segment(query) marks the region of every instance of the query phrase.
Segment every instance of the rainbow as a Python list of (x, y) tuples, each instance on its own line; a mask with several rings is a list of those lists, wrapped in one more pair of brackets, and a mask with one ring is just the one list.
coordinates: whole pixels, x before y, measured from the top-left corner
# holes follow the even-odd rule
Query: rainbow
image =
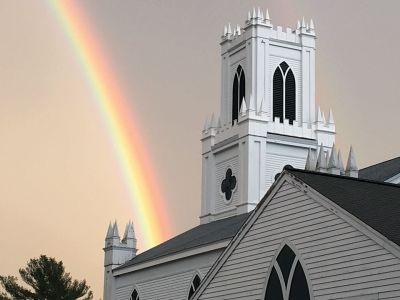
[(135, 217), (134, 222), (137, 230), (139, 242), (145, 249), (154, 246), (167, 239), (170, 235), (170, 223), (166, 215), (165, 204), (161, 195), (155, 174), (153, 170), (137, 124), (127, 101), (127, 97), (123, 94), (116, 80), (112, 70), (98, 42), (78, 1), (58, 0), (47, 0), (72, 46), (77, 56), (90, 86), (105, 122), (120, 164), (124, 174), (125, 181), (133, 207)]

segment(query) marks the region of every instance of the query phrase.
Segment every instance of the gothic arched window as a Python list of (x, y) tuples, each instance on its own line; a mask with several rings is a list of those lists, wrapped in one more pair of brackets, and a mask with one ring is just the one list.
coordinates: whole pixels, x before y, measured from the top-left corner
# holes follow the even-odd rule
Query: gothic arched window
[(136, 289), (134, 289), (131, 295), (130, 300), (139, 300), (139, 295)]
[(193, 279), (191, 283), (191, 284), (189, 291), (188, 298), (189, 300), (198, 288), (200, 285), (201, 280), (199, 276), (197, 274)]
[(282, 62), (276, 69), (273, 76), (273, 118), (279, 118), (282, 124), (284, 119), (288, 119), (290, 124), (293, 124), (293, 122), (296, 118), (296, 86), (294, 74), (286, 62)]
[(245, 96), (245, 76), (244, 71), (240, 65), (237, 68), (234, 78), (233, 82), (232, 101), (232, 125), (236, 119), (237, 122), (239, 113), (242, 103), (243, 99)]
[(285, 245), (280, 252), (276, 260), (272, 266), (272, 269), (267, 284), (265, 296), (264, 300), (310, 300), (310, 295), (307, 280), (302, 266), (298, 258), (291, 248), (287, 245)]

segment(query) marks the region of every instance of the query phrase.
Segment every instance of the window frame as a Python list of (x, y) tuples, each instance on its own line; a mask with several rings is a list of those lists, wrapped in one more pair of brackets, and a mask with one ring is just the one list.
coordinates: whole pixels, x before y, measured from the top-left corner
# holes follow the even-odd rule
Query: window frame
[[(272, 73), (271, 80), (272, 78), (271, 85), (271, 96), (272, 118), (274, 123), (276, 118), (278, 118), (280, 123), (284, 123), (284, 120), (288, 119), (289, 124), (293, 125), (293, 122), (297, 121), (298, 102), (297, 91), (297, 82), (296, 78), (295, 73), (289, 64), (284, 60), (283, 60), (274, 68)], [(289, 74), (289, 70), (293, 75), (294, 87), (294, 119), (292, 120), (286, 117), (286, 105), (287, 107), (286, 98), (286, 84), (287, 78)], [(282, 78), (282, 91), (281, 89), (282, 97), (282, 120), (278, 117), (274, 117), (275, 108), (274, 89), (275, 73), (279, 71)], [(285, 63), (287, 66), (284, 73), (281, 65)]]
[[(187, 294), (187, 299), (189, 300), (193, 296), (200, 286), (202, 281), (202, 278), (199, 272), (197, 270), (191, 278)], [(195, 289), (194, 290), (193, 294), (191, 296), (190, 293), (191, 289), (194, 282), (194, 280), (196, 277), (197, 276), (200, 280), (199, 286)]]
[(275, 252), (275, 254), (269, 266), (265, 282), (264, 283), (261, 296), (264, 300), (266, 295), (269, 279), (271, 275), (273, 267), (275, 267), (276, 272), (280, 281), (283, 293), (283, 299), (288, 300), (290, 295), (290, 290), (292, 286), (292, 279), (294, 274), (295, 266), (292, 269), (289, 275), (288, 282), (287, 286), (290, 287), (286, 290), (282, 288), (282, 283), (285, 283), (281, 270), (276, 267), (277, 263), (277, 258), (286, 244), (294, 253), (296, 255), (292, 264), (294, 266), (299, 262), (300, 262), (303, 271), (305, 276), (309, 292), (310, 300), (314, 300), (313, 289), (312, 291), (312, 286), (306, 265), (300, 253), (297, 249), (288, 239), (284, 239), (280, 245)]

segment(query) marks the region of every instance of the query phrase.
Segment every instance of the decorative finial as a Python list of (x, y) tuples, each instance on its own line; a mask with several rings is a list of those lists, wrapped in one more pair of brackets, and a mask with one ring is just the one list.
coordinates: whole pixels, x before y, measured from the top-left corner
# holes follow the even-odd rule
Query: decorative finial
[(228, 32), (226, 24), (224, 27), (223, 36), (226, 36)]
[(330, 109), (329, 112), (328, 123), (330, 124), (334, 124), (334, 121), (332, 109)]
[(245, 116), (247, 111), (247, 107), (246, 102), (244, 96), (241, 103), (241, 107), (240, 112), (241, 116)]
[(297, 24), (297, 29), (300, 29), (301, 25), (300, 27), (300, 21), (298, 19)]
[(253, 8), (253, 12), (252, 17), (254, 20), (256, 17), (256, 12), (255, 8)]
[(322, 142), (319, 149), (319, 153), (316, 166), (317, 171), (322, 172), (326, 172), (327, 165), (327, 161), (326, 156), (324, 150), (324, 148)]
[(350, 146), (350, 149), (348, 158), (345, 172), (347, 176), (354, 177), (358, 177), (358, 169), (359, 171), (356, 161), (354, 151), (352, 146)]
[(250, 21), (251, 19), (251, 14), (249, 10), (248, 13), (247, 20)]
[(306, 27), (305, 20), (303, 16), (302, 20), (301, 27), (304, 28)]
[(237, 26), (236, 30), (238, 35), (240, 36), (241, 34), (241, 29), (240, 25), (237, 25)]
[(227, 34), (230, 35), (232, 34), (232, 31), (230, 23), (229, 22), (228, 27)]
[(270, 20), (269, 11), (267, 8), (265, 18), (266, 20)]
[(314, 31), (315, 28), (314, 25), (313, 19), (311, 19), (310, 22), (310, 26), (309, 26), (312, 31)]
[(312, 148), (309, 148), (305, 166), (305, 170), (311, 171), (315, 171), (316, 162), (315, 161), (315, 156), (311, 149)]

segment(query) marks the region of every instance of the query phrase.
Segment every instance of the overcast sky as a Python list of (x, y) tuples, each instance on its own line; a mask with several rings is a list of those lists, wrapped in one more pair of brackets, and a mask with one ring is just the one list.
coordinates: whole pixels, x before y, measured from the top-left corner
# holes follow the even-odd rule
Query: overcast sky
[[(287, 1), (223, 0), (214, 1), (162, 0), (156, 1), (86, 0), (81, 2), (118, 77), (121, 88), (129, 97), (132, 109), (136, 115), (168, 205), (168, 215), (175, 234), (198, 224), (201, 176), (200, 133), (206, 116), (219, 110), (220, 80), (220, 59), (219, 40), (224, 24), (243, 24), (248, 10), (255, 6), (268, 7), (273, 24), (293, 28), (301, 17), (314, 20), (317, 36), (316, 72), (317, 102), (326, 113), (332, 107), (337, 127), (337, 142), (345, 157), (352, 143), (360, 167), (398, 156), (400, 152), (400, 140), (398, 136), (400, 104), (399, 57), (400, 50), (399, 1)], [(0, 271), (2, 275), (13, 274), (30, 258), (43, 253), (64, 261), (67, 268), (76, 278), (86, 278), (95, 291), (95, 299), (102, 297), (103, 263), (103, 244), (108, 222), (117, 219), (122, 227), (133, 215), (119, 165), (92, 94), (71, 45), (45, 1), (5, 0), (0, 3), (0, 213)]]

